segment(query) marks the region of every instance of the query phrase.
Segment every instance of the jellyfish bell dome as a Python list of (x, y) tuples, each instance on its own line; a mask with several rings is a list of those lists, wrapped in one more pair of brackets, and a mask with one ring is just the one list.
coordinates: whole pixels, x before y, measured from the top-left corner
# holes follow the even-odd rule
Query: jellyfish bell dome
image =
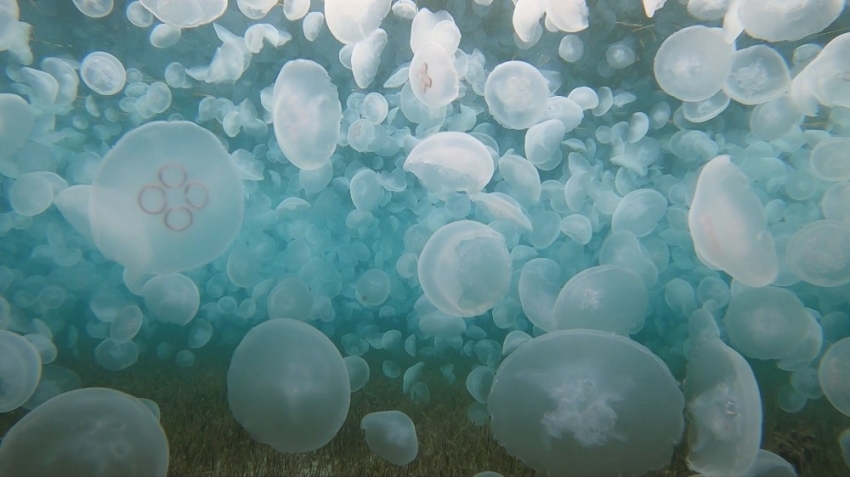
[(699, 25), (694, 25), (682, 29), (667, 37), (658, 49), (654, 61), (654, 76), (659, 85), (666, 93), (683, 101), (696, 102), (709, 98), (722, 88), (731, 69), (733, 46), (725, 41), (722, 30)]
[(180, 28), (192, 28), (212, 22), (223, 15), (228, 5), (228, 0), (183, 0), (179, 1), (167, 0), (140, 0), (142, 5), (158, 19), (164, 23)]
[(433, 134), (416, 145), (410, 152), (404, 162), (403, 169), (416, 175), (425, 188), (439, 197), (445, 198), (452, 192), (465, 192), (469, 194), (480, 192), (490, 181), (495, 171), (495, 165), (489, 152), (482, 142), (470, 134), (459, 132), (446, 131)]
[(640, 475), (668, 464), (684, 429), (684, 398), (667, 365), (643, 346), (625, 337), (601, 331), (577, 329), (551, 332), (527, 342), (508, 356), (498, 368), (489, 396), (488, 409), (492, 418), (491, 430), (496, 439), (509, 453), (543, 474), (565, 476)]
[(424, 295), (441, 311), (452, 316), (467, 317), (479, 315), (490, 309), (507, 294), (511, 276), (511, 259), (502, 234), (484, 224), (468, 220), (460, 220), (441, 227), (428, 239), (419, 257), (418, 275)]
[(548, 82), (536, 67), (521, 61), (507, 61), (496, 66), (487, 78), (484, 92), (485, 100), (490, 112), (499, 124), (510, 129), (527, 129), (541, 120), (546, 112), (549, 95)]
[(155, 415), (139, 399), (116, 390), (103, 388), (86, 388), (63, 393), (43, 403), (21, 419), (8, 432), (0, 445), (0, 475), (54, 476), (61, 475), (112, 476), (116, 475), (139, 476), (166, 476), (169, 462), (169, 450), (167, 438)]
[(25, 403), (34, 393), (39, 383), (42, 369), (42, 361), (38, 349), (26, 338), (10, 331), (0, 330), (0, 414), (16, 409)]
[(247, 334), (234, 352), (227, 376), (228, 404), (236, 420), (259, 442), (268, 444), (279, 452), (296, 453), (313, 451), (327, 444), (340, 429), (348, 413), (351, 391), (348, 370), (342, 357), (332, 342), (317, 329), (305, 323), (290, 319), (272, 319), (254, 327)]
[(342, 119), (342, 108), (336, 87), (323, 67), (314, 61), (301, 59), (287, 62), (282, 68), (274, 84), (272, 112), (275, 136), (280, 148), (289, 160), (300, 169), (313, 170), (322, 167), (334, 153)]
[(799, 40), (811, 34), (820, 32), (839, 17), (844, 7), (844, 0), (800, 0), (781, 2), (767, 2), (763, 0), (741, 0), (737, 10), (737, 15), (747, 34), (755, 38), (766, 40), (771, 42)]
[(217, 257), (230, 245), (241, 227), (244, 208), (243, 185), (230, 156), (215, 135), (194, 123), (183, 121), (168, 122), (154, 121), (138, 127), (125, 134), (104, 157), (92, 185), (89, 207), (92, 237), (103, 255), (135, 271), (156, 274), (178, 272), (204, 265)]
[(356, 43), (366, 38), (377, 29), (390, 10), (391, 0), (325, 0), (324, 10), (325, 20), (328, 28), (336, 39), (345, 44)]

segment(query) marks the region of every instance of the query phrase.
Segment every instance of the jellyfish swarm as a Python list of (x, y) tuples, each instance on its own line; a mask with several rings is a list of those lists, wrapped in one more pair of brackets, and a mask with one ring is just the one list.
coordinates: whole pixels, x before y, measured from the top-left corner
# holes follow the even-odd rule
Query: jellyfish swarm
[(165, 476), (168, 468), (169, 452), (166, 435), (152, 411), (137, 398), (115, 390), (102, 388), (85, 388), (61, 394), (40, 405), (15, 424), (8, 432), (0, 445), (0, 475), (54, 476), (59, 475), (112, 476), (121, 475), (145, 477)]
[(667, 465), (684, 429), (684, 399), (678, 385), (664, 363), (643, 346), (625, 337), (593, 330), (554, 331), (527, 342), (503, 360), (496, 374), (488, 401), (492, 433), (507, 452), (541, 473), (560, 476), (623, 475), (636, 476)]
[(317, 329), (305, 323), (290, 319), (272, 319), (254, 327), (247, 334), (234, 352), (227, 376), (228, 404), (236, 420), (259, 442), (268, 444), (279, 452), (296, 453), (313, 451), (325, 445), (336, 435), (348, 414), (351, 388), (346, 364), (333, 343)]
[(134, 271), (156, 274), (184, 271), (203, 265), (219, 256), (235, 238), (241, 226), (244, 208), (243, 185), (229, 155), (215, 135), (194, 123), (183, 121), (168, 122), (156, 121), (138, 127), (128, 133), (105, 155), (92, 186), (89, 208), (92, 236), (100, 251), (107, 257)]
[(697, 257), (708, 266), (725, 271), (745, 285), (759, 287), (772, 283), (778, 275), (779, 267), (774, 238), (767, 229), (767, 221), (764, 208), (758, 198), (749, 186), (749, 180), (727, 156), (718, 156), (706, 164), (699, 175), (694, 196), (688, 216), (688, 223)]
[(310, 60), (294, 60), (286, 63), (282, 68), (275, 82), (273, 92), (273, 119), (275, 136), (282, 152), (299, 169), (311, 170), (319, 168), (328, 162), (335, 149), (342, 118), (342, 108), (336, 87), (331, 81), (326, 70), (317, 63)]

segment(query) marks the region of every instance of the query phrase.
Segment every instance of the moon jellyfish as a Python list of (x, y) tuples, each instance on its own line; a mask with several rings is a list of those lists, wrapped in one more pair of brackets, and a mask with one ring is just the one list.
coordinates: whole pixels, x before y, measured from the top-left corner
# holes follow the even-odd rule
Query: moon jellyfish
[[(20, 215), (30, 217), (40, 214), (47, 210), (53, 202), (57, 182), (51, 180), (55, 174), (44, 172), (29, 172), (20, 175), (12, 184), (9, 188), (8, 192), (9, 196), (9, 202), (13, 210)], [(57, 177), (60, 184), (65, 181)]]
[(737, 15), (745, 30), (751, 37), (772, 42), (785, 41), (795, 41), (821, 31), (838, 18), (844, 7), (844, 0), (806, 0), (784, 1), (741, 0), (737, 7)]
[(17, 95), (13, 94), (2, 93), (0, 96), (0, 158), (11, 155), (19, 149), (26, 141), (33, 129), (35, 122), (35, 111), (24, 99)]
[(416, 458), (418, 451), (418, 441), (414, 423), (407, 415), (399, 411), (371, 412), (362, 418), (360, 425), (361, 429), (365, 431), (365, 438), (370, 449), (380, 457), (395, 465), (407, 465)]
[(589, 11), (586, 0), (543, 0), (548, 21), (558, 29), (562, 31), (572, 33), (582, 31), (588, 27), (588, 21)]
[(850, 283), (850, 225), (836, 220), (819, 220), (808, 224), (796, 232), (789, 240), (786, 253), (786, 259), (791, 270), (803, 280), (816, 286), (829, 287), (835, 287)]
[(611, 229), (613, 233), (622, 230), (632, 231), (637, 237), (644, 237), (652, 233), (667, 212), (667, 199), (659, 192), (653, 189), (639, 189), (626, 194), (619, 203), (611, 219)]
[(183, 326), (191, 321), (199, 309), (200, 299), (199, 290), (193, 281), (184, 275), (178, 274), (165, 274), (155, 276), (146, 282), (142, 288), (141, 293), (148, 310), (162, 322), (175, 324), (179, 326)]
[(267, 444), (282, 453), (301, 453), (316, 450), (328, 443), (339, 431), (348, 413), (351, 389), (346, 365), (335, 345), (322, 333), (308, 324), (289, 319), (276, 319), (261, 323), (248, 332), (234, 352), (227, 375), (228, 403), (235, 418), (249, 433), (254, 440)]
[(850, 416), (850, 338), (845, 338), (831, 345), (826, 351), (821, 359), (818, 371), (819, 380), (824, 394), (832, 405), (841, 413)]
[(509, 129), (527, 129), (541, 120), (546, 112), (548, 98), (550, 94), (547, 81), (537, 68), (527, 63), (519, 61), (507, 61), (496, 66), (487, 78), (484, 92), (485, 100), (491, 114), (498, 123)]
[(42, 366), (40, 354), (34, 345), (27, 339), (15, 333), (0, 329), (0, 413), (9, 412), (23, 405), (34, 393), (38, 385), (41, 376)]
[(390, 10), (391, 0), (325, 0), (324, 11), (325, 18), (328, 28), (335, 38), (342, 43), (347, 44), (356, 43), (364, 39), (377, 29)]
[(116, 390), (103, 388), (84, 388), (61, 394), (39, 406), (25, 416), (10, 429), (0, 445), (0, 475), (18, 475), (41, 476), (66, 475), (107, 476), (122, 475), (147, 476), (165, 476), (168, 470), (169, 450), (167, 438), (155, 415), (137, 398)]
[(454, 59), (447, 54), (443, 47), (435, 43), (426, 43), (421, 45), (414, 55), (409, 68), (409, 83), (414, 94), (419, 101), (430, 108), (438, 108), (448, 105), (458, 97), (459, 91), (458, 74), (454, 63)]
[(122, 90), (126, 82), (126, 72), (122, 63), (114, 56), (105, 52), (97, 51), (87, 55), (83, 60), (80, 66), (80, 76), (83, 82), (93, 91), (101, 95), (108, 96), (116, 94)]
[(91, 18), (102, 18), (110, 14), (114, 7), (114, 0), (73, 0), (75, 7), (83, 14)]
[(237, 8), (248, 18), (254, 20), (260, 19), (266, 16), (273, 7), (278, 4), (278, 0), (237, 0)]
[(310, 170), (319, 168), (329, 160), (335, 150), (342, 117), (342, 108), (336, 87), (323, 67), (310, 60), (299, 59), (287, 62), (282, 68), (274, 84), (272, 113), (275, 135), (279, 146), (288, 159), (298, 168)]
[(825, 181), (834, 182), (846, 181), (850, 180), (850, 138), (834, 137), (823, 141), (817, 144), (812, 150), (809, 159), (809, 171), (817, 178)]
[(583, 270), (570, 279), (561, 290), (555, 303), (553, 316), (555, 329), (568, 329), (581, 328), (608, 331), (624, 335), (637, 333), (643, 326), (649, 303), (649, 295), (643, 281), (639, 275), (630, 271), (616, 266), (604, 265)]
[(625, 337), (594, 330), (554, 331), (526, 342), (503, 361), (496, 374), (488, 401), (492, 434), (508, 452), (542, 474), (568, 476), (640, 475), (650, 470), (659, 469), (668, 464), (684, 429), (684, 399), (677, 383), (664, 363), (643, 346)]
[(723, 88), (730, 98), (742, 104), (749, 105), (754, 105), (778, 98), (788, 90), (791, 80), (789, 70), (782, 56), (774, 49), (765, 45), (757, 45), (732, 52), (732, 61), (731, 70), (726, 80)]
[(762, 204), (749, 185), (749, 178), (724, 154), (713, 159), (704, 166), (698, 178), (696, 188), (688, 217), (688, 223), (697, 257), (708, 266), (725, 271), (745, 285), (759, 287), (772, 283), (779, 274), (779, 263), (773, 236), (767, 229), (767, 218)]
[(792, 353), (806, 336), (809, 319), (808, 313), (801, 302), (794, 293), (783, 288), (771, 287), (749, 289), (732, 296), (725, 316), (723, 320), (732, 346), (744, 355), (755, 359), (780, 359)]
[(360, 304), (366, 306), (378, 306), (385, 302), (389, 295), (390, 291), (390, 284), (389, 277), (383, 270), (377, 269), (372, 269), (364, 272), (356, 282), (355, 296)]
[(182, 0), (178, 2), (171, 0), (140, 0), (143, 6), (164, 23), (180, 28), (192, 28), (212, 22), (222, 16), (227, 8), (228, 0)]
[(203, 265), (221, 255), (236, 236), (241, 226), (244, 208), (243, 185), (229, 155), (216, 136), (196, 124), (184, 121), (166, 122), (156, 121), (140, 126), (124, 135), (104, 157), (92, 186), (89, 211), (93, 239), (104, 256), (138, 272), (157, 274), (183, 271)]
[(424, 294), (438, 309), (447, 314), (462, 317), (469, 317), (481, 314), (492, 308), (508, 291), (511, 274), (511, 259), (502, 234), (481, 223), (467, 220), (462, 220), (442, 226), (426, 242), (419, 259), (418, 277)]
[(654, 62), (654, 76), (660, 87), (668, 94), (684, 101), (696, 102), (709, 98), (722, 88), (731, 69), (733, 46), (726, 42), (720, 29), (694, 25), (682, 29), (667, 37), (657, 50)]
[(465, 192), (469, 194), (480, 192), (490, 181), (495, 171), (495, 166), (491, 155), (483, 143), (470, 134), (458, 132), (440, 132), (430, 136), (415, 146), (408, 155), (404, 163), (403, 169), (414, 174), (427, 190), (442, 198), (447, 198), (451, 192)]
[(361, 389), (368, 383), (370, 376), (370, 369), (366, 360), (358, 356), (346, 356), (344, 360), (348, 374), (351, 390), (352, 393)]

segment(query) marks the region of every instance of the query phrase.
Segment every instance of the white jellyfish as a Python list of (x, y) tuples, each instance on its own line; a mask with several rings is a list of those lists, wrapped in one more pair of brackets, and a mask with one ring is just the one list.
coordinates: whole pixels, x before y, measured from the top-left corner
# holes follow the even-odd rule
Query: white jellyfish
[(654, 61), (654, 78), (665, 92), (681, 100), (694, 102), (701, 101), (713, 95), (723, 87), (731, 68), (733, 48), (724, 38), (721, 30), (700, 25), (694, 25), (682, 29), (668, 36), (658, 49)]
[(25, 100), (19, 96), (14, 94), (4, 93), (0, 95), (0, 158), (11, 155), (19, 149), (26, 141), (33, 129), (35, 122), (35, 112)]
[(354, 48), (351, 55), (351, 70), (358, 88), (367, 89), (374, 79), (378, 69), (381, 55), (388, 42), (388, 36), (385, 30), (379, 28), (364, 39), (354, 44)]
[(526, 129), (537, 123), (545, 115), (549, 93), (548, 83), (538, 69), (527, 63), (519, 61), (508, 61), (497, 65), (487, 78), (484, 92), (485, 100), (490, 112), (496, 120), (503, 126), (510, 129)]
[(470, 134), (449, 131), (433, 134), (415, 146), (408, 155), (404, 163), (403, 169), (416, 175), (425, 188), (439, 197), (446, 198), (450, 192), (465, 192), (471, 194), (481, 191), (492, 178), (495, 168), (492, 157), (483, 143)]
[(338, 350), (326, 336), (308, 324), (289, 319), (277, 319), (264, 322), (250, 330), (234, 351), (227, 377), (228, 403), (235, 418), (251, 435), (254, 440), (268, 444), (279, 452), (296, 453), (313, 451), (327, 444), (340, 429), (348, 413), (351, 389), (346, 365)]
[(389, 12), (391, 0), (325, 0), (324, 11), (325, 18), (328, 28), (336, 39), (345, 44), (356, 43), (363, 40), (376, 30)]
[(177, 272), (201, 266), (219, 256), (233, 240), (241, 227), (244, 207), (243, 185), (229, 155), (216, 136), (196, 124), (184, 121), (164, 122), (157, 121), (145, 124), (125, 134), (105, 156), (92, 185), (89, 209), (92, 237), (104, 256), (138, 272), (157, 273)]
[(791, 2), (765, 2), (761, 0), (741, 0), (736, 9), (739, 18), (747, 34), (755, 38), (766, 40), (771, 42), (799, 40), (811, 34), (818, 33), (839, 17), (844, 7), (844, 0), (803, 0)]
[(589, 11), (586, 0), (543, 0), (547, 17), (547, 22), (551, 22), (556, 28), (562, 31), (572, 33), (584, 30), (588, 27), (588, 21)]
[(835, 287), (850, 283), (850, 225), (836, 220), (819, 220), (810, 223), (794, 233), (788, 243), (785, 257), (791, 270), (804, 281), (818, 286), (829, 287)]
[(835, 137), (823, 141), (817, 144), (812, 150), (809, 159), (809, 171), (816, 177), (822, 180), (832, 182), (846, 181), (850, 180), (850, 138)]
[(86, 388), (63, 393), (40, 405), (15, 424), (8, 432), (0, 445), (0, 475), (64, 475), (71, 474), (97, 476), (129, 475), (166, 476), (169, 463), (169, 450), (167, 438), (155, 415), (139, 399), (116, 390), (101, 388)]
[(122, 90), (126, 82), (126, 72), (124, 67), (120, 61), (114, 56), (105, 52), (97, 51), (89, 54), (84, 58), (80, 66), (80, 76), (83, 82), (91, 89), (95, 92), (101, 95), (107, 96), (116, 94)]
[(459, 93), (458, 75), (453, 58), (448, 55), (443, 47), (435, 43), (425, 43), (418, 48), (409, 67), (409, 84), (416, 98), (425, 105), (431, 108), (439, 108), (449, 104), (457, 98)]
[(638, 238), (650, 235), (667, 212), (667, 199), (659, 192), (653, 189), (637, 189), (625, 195), (616, 208), (611, 220), (611, 231), (616, 232), (622, 230), (628, 230), (634, 233)]
[(599, 475), (640, 475), (668, 464), (684, 429), (684, 399), (676, 381), (663, 361), (639, 344), (625, 337), (594, 330), (553, 331), (527, 342), (507, 357), (498, 368), (488, 400), (488, 409), (492, 418), (491, 430), (496, 439), (508, 452), (539, 472), (549, 475), (576, 476)]
[(254, 20), (260, 19), (267, 15), (270, 10), (279, 2), (276, 0), (237, 0), (237, 8), (248, 18)]
[(442, 226), (428, 240), (420, 255), (418, 273), (419, 280), (425, 295), (438, 309), (450, 315), (462, 317), (476, 316), (492, 308), (508, 291), (511, 272), (511, 260), (502, 234), (481, 223), (467, 220), (462, 220)]
[(36, 347), (27, 339), (10, 331), (0, 330), (0, 372), (0, 413), (11, 411), (21, 406), (33, 395), (39, 382), (42, 370), (41, 357)]
[(418, 441), (414, 423), (407, 415), (399, 411), (372, 412), (363, 417), (359, 426), (364, 430), (367, 444), (374, 453), (395, 465), (406, 465), (413, 461), (418, 453)]
[(102, 18), (110, 14), (114, 7), (114, 0), (73, 0), (75, 7), (83, 14), (91, 18)]
[(727, 156), (717, 156), (704, 166), (699, 177), (688, 217), (689, 227), (697, 256), (706, 264), (725, 271), (746, 285), (757, 287), (768, 285), (775, 280), (779, 272), (779, 263), (773, 236), (767, 229), (767, 221), (763, 206), (749, 185), (749, 180)]
[(282, 68), (275, 82), (273, 98), (273, 117), (275, 136), (282, 151), (291, 162), (301, 169), (316, 169), (328, 162), (336, 147), (336, 142), (342, 118), (342, 109), (337, 90), (324, 68), (311, 60), (298, 59), (287, 62)]
[(805, 338), (809, 320), (809, 316), (802, 303), (795, 294), (785, 289), (774, 287), (752, 288), (732, 296), (724, 320), (731, 345), (745, 356), (758, 359), (780, 359), (792, 353)]
[(348, 374), (350, 384), (351, 392), (355, 392), (363, 388), (369, 380), (370, 376), (370, 369), (366, 360), (358, 356), (346, 356), (344, 360)]
[(355, 295), (359, 303), (365, 306), (378, 306), (384, 303), (388, 298), (390, 291), (390, 282), (387, 273), (379, 269), (372, 269), (364, 272), (356, 282), (355, 291)]
[(228, 0), (184, 0), (177, 2), (170, 0), (140, 0), (143, 6), (161, 21), (179, 28), (192, 28), (212, 22), (224, 14), (227, 8)]
[(789, 88), (791, 81), (789, 70), (782, 56), (774, 49), (766, 45), (756, 45), (733, 52), (731, 69), (723, 88), (730, 98), (740, 103), (748, 105), (758, 104), (778, 98), (784, 94)]
[(200, 304), (200, 295), (197, 287), (193, 281), (184, 275), (178, 274), (165, 274), (156, 276), (147, 281), (141, 290), (141, 294), (145, 301), (145, 305), (149, 311), (161, 321), (167, 323), (172, 323), (182, 326), (190, 322), (197, 312)]

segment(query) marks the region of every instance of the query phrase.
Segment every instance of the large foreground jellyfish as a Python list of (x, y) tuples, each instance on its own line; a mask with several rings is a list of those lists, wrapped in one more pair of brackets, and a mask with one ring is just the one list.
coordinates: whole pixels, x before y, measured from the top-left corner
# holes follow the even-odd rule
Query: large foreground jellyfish
[(593, 330), (570, 330), (549, 333), (525, 343), (504, 360), (498, 370), (489, 397), (488, 408), (492, 417), (491, 428), (497, 440), (507, 451), (535, 469), (547, 475), (570, 476), (611, 475), (636, 476), (667, 465), (684, 429), (684, 399), (677, 383), (664, 363), (643, 346), (625, 337)]
[(116, 390), (103, 388), (85, 388), (61, 394), (39, 406), (15, 424), (8, 432), (0, 445), (0, 476), (49, 476), (64, 475), (87, 476), (128, 476), (151, 477), (166, 475), (169, 462), (169, 450), (166, 436), (155, 415), (141, 400)]
[(274, 85), (272, 114), (276, 139), (280, 148), (292, 164), (301, 169), (313, 170), (323, 166), (328, 161), (335, 150), (342, 117), (342, 108), (336, 87), (323, 67), (314, 61), (300, 59), (287, 62), (280, 71)]
[(227, 375), (228, 403), (235, 418), (257, 441), (268, 444), (279, 452), (296, 453), (313, 451), (327, 444), (340, 429), (348, 413), (350, 398), (350, 383), (347, 368), (341, 355), (332, 342), (322, 333), (308, 324), (290, 319), (271, 319), (251, 329), (234, 352)]
[(105, 155), (91, 189), (89, 215), (93, 239), (103, 255), (137, 272), (156, 273), (180, 272), (203, 265), (219, 256), (235, 238), (241, 226), (244, 208), (243, 185), (229, 155), (215, 135), (194, 123), (183, 121), (168, 122), (156, 121), (148, 123), (129, 132)]
[(453, 316), (468, 317), (479, 315), (490, 309), (508, 292), (511, 276), (511, 258), (505, 243), (504, 236), (492, 228), (475, 221), (462, 220), (442, 226), (428, 239), (419, 257), (418, 276), (425, 296), (441, 311)]

